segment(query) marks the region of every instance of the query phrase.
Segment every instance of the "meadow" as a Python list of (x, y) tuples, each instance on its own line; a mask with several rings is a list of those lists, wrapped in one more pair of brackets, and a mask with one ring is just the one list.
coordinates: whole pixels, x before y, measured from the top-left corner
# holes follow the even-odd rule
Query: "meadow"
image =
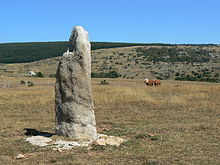
[[(92, 86), (98, 132), (110, 135), (122, 137), (129, 140), (118, 147), (112, 146), (99, 146), (94, 144), (91, 148), (77, 148), (61, 152), (55, 151), (50, 147), (39, 147), (33, 146), (24, 140), (28, 137), (25, 133), (27, 128), (45, 132), (54, 133), (54, 122), (55, 117), (54, 110), (54, 78), (37, 78), (19, 77), (15, 78), (5, 77), (0, 77), (0, 164), (8, 165), (15, 164), (94, 164), (122, 165), (124, 164), (139, 165), (162, 164), (220, 164), (220, 83), (214, 83), (200, 82), (162, 81), (162, 87), (148, 87), (144, 85), (142, 79), (106, 79), (109, 85), (100, 85), (101, 79), (92, 79)], [(28, 87), (19, 82), (22, 80), (34, 82), (34, 86)], [(26, 159), (16, 160), (17, 154), (24, 154)], [(63, 138), (58, 136), (51, 137), (57, 139)]]

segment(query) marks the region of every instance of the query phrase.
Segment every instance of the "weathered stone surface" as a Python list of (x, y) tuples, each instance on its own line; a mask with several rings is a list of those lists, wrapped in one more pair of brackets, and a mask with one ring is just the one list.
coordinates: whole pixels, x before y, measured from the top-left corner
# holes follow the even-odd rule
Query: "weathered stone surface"
[(25, 155), (21, 154), (18, 154), (16, 157), (16, 159), (25, 159), (26, 158)]
[(75, 147), (87, 147), (92, 144), (92, 141), (65, 141), (59, 140), (55, 142), (54, 145), (55, 147), (62, 150), (66, 150), (71, 149)]
[(107, 145), (120, 146), (120, 144), (123, 144), (121, 143), (128, 141), (122, 138), (113, 136), (109, 136), (102, 134), (98, 134), (98, 138), (96, 142), (98, 145), (102, 145), (106, 146)]
[(40, 136), (33, 136), (26, 139), (26, 141), (27, 141), (34, 145), (41, 146), (46, 146), (50, 144), (51, 142), (52, 144), (52, 139), (46, 137)]
[(80, 26), (76, 26), (73, 30), (69, 42), (69, 48), (67, 52), (63, 56), (59, 64), (57, 71), (56, 83), (55, 88), (55, 101), (56, 123), (56, 134), (62, 135), (81, 140), (97, 139), (97, 135), (95, 118), (94, 111), (93, 101), (91, 89), (91, 53), (90, 55), (91, 48), (90, 44), (88, 40), (88, 33)]
[(113, 136), (109, 136), (102, 134), (98, 134), (97, 137), (98, 137), (96, 140), (92, 139), (84, 141), (79, 140), (69, 141), (57, 140), (55, 141), (50, 138), (42, 136), (35, 136), (29, 137), (25, 140), (31, 143), (33, 145), (42, 147), (46, 146), (50, 146), (53, 147), (53, 150), (56, 151), (62, 152), (62, 150), (68, 150), (77, 147), (88, 147), (88, 150), (90, 150), (92, 146), (92, 144), (100, 145), (107, 146), (105, 145), (119, 146), (124, 142), (128, 141), (127, 140), (122, 138)]

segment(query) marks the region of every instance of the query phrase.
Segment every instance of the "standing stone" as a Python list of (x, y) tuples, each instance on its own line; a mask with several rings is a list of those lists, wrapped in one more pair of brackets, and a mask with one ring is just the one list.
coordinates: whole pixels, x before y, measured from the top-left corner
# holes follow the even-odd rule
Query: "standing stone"
[(56, 123), (56, 134), (61, 135), (67, 136), (75, 139), (82, 140), (97, 139), (97, 134), (95, 118), (94, 110), (92, 93), (91, 88), (91, 53), (90, 55), (91, 48), (90, 44), (88, 40), (88, 32), (84, 30), (82, 26), (76, 26), (73, 30), (69, 40), (69, 48), (67, 52), (63, 56), (60, 62), (58, 67), (56, 76), (55, 95), (55, 101)]

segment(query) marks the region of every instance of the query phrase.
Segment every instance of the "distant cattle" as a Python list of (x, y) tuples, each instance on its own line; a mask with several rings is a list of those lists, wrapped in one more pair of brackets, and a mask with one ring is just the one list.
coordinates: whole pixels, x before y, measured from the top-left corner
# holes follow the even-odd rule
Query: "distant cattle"
[(153, 80), (145, 79), (144, 82), (147, 86), (153, 86), (154, 85), (154, 81)]
[(155, 87), (156, 86), (160, 86), (161, 85), (161, 81), (159, 80), (153, 80), (154, 82)]
[(152, 79), (154, 80), (145, 79), (144, 82), (147, 86), (160, 86), (161, 85), (161, 81), (159, 80)]

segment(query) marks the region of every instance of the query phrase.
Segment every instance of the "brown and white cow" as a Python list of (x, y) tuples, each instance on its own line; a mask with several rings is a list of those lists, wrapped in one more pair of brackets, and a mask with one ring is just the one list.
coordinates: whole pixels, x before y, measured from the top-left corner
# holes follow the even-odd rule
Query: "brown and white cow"
[(160, 86), (161, 85), (161, 81), (159, 80), (154, 80), (156, 79), (151, 80), (147, 79), (144, 79), (144, 83), (148, 86)]
[(144, 82), (147, 86), (153, 86), (154, 85), (154, 81), (153, 80), (145, 79)]
[(160, 86), (161, 85), (161, 81), (159, 80), (153, 80), (154, 82), (155, 87), (156, 86)]

